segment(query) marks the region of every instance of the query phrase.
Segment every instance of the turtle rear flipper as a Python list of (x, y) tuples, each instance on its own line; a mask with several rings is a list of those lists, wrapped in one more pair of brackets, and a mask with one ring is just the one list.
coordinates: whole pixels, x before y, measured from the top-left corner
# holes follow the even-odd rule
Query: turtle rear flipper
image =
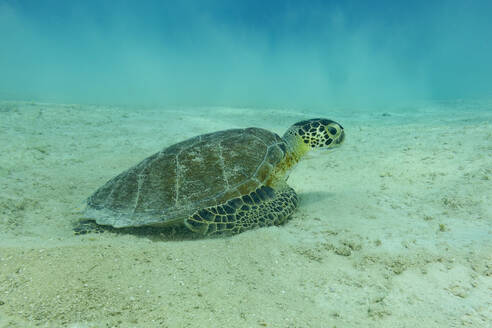
[(267, 186), (262, 186), (249, 194), (229, 200), (227, 203), (215, 206), (208, 207), (197, 211), (191, 216), (185, 220), (185, 225), (192, 231), (206, 235), (225, 233), (229, 233), (236, 234), (254, 228), (282, 224), (287, 220), (297, 206), (298, 198), (294, 190), (290, 187), (286, 185), (282, 188), (275, 190)]
[(86, 219), (78, 221), (73, 227), (73, 230), (75, 235), (81, 235), (91, 233), (101, 233), (107, 231), (113, 231), (114, 229), (113, 227), (107, 226), (98, 225), (94, 220)]

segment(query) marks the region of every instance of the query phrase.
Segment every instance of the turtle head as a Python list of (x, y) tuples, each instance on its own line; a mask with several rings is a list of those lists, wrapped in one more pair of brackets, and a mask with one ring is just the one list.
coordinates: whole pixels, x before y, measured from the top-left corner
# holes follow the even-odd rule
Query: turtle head
[(327, 149), (339, 146), (345, 140), (344, 128), (338, 123), (328, 119), (317, 118), (298, 122), (291, 126), (286, 132), (283, 137), (291, 149), (291, 152), (295, 153), (299, 158), (311, 149)]

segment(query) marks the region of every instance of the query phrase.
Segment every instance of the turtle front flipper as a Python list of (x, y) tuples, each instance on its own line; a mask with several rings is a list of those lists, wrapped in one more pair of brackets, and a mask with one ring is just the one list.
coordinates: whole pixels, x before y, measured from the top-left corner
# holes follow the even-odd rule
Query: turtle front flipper
[(185, 220), (185, 224), (191, 231), (207, 235), (222, 233), (229, 233), (236, 234), (254, 228), (281, 224), (287, 220), (297, 206), (298, 200), (297, 195), (293, 189), (286, 185), (282, 189), (276, 190), (267, 186), (263, 186), (248, 194), (230, 200), (224, 204), (208, 207), (197, 211)]

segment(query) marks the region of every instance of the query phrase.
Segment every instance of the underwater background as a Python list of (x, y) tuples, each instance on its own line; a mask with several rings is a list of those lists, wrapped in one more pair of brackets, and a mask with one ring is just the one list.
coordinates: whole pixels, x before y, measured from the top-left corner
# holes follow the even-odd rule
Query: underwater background
[(446, 99), (490, 97), (492, 81), (492, 31), (492, 2), (485, 0), (462, 1), (456, 0), (432, 1), (231, 1), (215, 0), (193, 1), (63, 1), (1, 0), (0, 5), (0, 37), (2, 44), (0, 54), (0, 90), (2, 98), (60, 102), (159, 105), (282, 107), (324, 108), (328, 106), (354, 106), (365, 107), (427, 99)]
[[(49, 327), (84, 328), (109, 327), (304, 327), (335, 328), (456, 327), (491, 328), (492, 318), (492, 21), (492, 1), (189, 1), (70, 1), (0, 0), (0, 328)], [(298, 193), (298, 207), (285, 224), (254, 229), (232, 236), (200, 237), (178, 227), (119, 230), (109, 229), (102, 233), (76, 234), (88, 197), (113, 177), (167, 147), (196, 136), (234, 128), (259, 127), (281, 136), (296, 122), (321, 117), (341, 123), (346, 141), (334, 151), (310, 152), (289, 175), (288, 184)], [(238, 142), (239, 152), (247, 146)]]

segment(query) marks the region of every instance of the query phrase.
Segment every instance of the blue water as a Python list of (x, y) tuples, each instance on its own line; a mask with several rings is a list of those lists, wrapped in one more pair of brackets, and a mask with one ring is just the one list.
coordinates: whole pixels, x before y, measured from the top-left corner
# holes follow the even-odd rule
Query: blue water
[[(492, 195), (489, 184), (492, 177), (492, 0), (432, 1), (228, 1), (0, 0), (0, 273), (0, 327), (402, 327), (491, 327)], [(286, 225), (259, 229), (230, 237), (181, 240), (179, 231), (112, 232), (74, 236), (73, 227), (82, 217), (87, 198), (108, 180), (169, 145), (206, 133), (233, 128), (260, 127), (282, 135), (296, 121), (325, 116), (343, 124), (347, 138), (343, 146), (334, 152), (313, 154), (295, 168), (287, 181), (299, 194), (299, 207)]]
[(25, 1), (0, 0), (0, 98), (43, 101), (143, 105), (209, 105), (306, 108), (341, 106), (368, 107), (422, 99), (484, 98), (492, 95), (492, 1), (486, 1), (188, 1)]

